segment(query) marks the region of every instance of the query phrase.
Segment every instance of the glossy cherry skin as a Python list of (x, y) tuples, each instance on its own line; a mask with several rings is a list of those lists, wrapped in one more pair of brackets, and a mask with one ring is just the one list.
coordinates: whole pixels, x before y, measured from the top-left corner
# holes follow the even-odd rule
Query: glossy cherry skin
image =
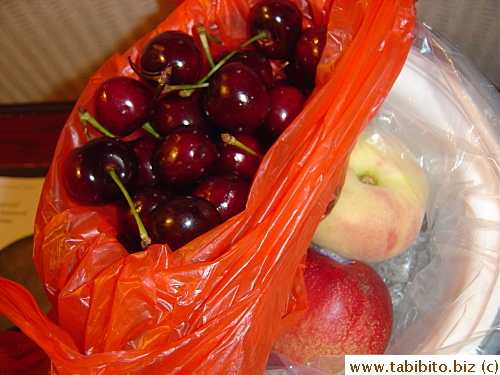
[(209, 136), (203, 130), (194, 126), (188, 125), (175, 128), (164, 137), (154, 156), (153, 163), (153, 168), (160, 180), (169, 185), (177, 186), (182, 185), (191, 185), (208, 176), (214, 167), (219, 155), (217, 147)]
[(95, 108), (99, 122), (113, 134), (120, 137), (124, 137), (130, 134), (147, 122), (151, 112), (154, 100), (154, 96), (150, 89), (143, 83), (137, 80), (127, 77), (117, 76), (105, 80), (98, 88), (95, 95)]
[(123, 194), (108, 172), (111, 167), (125, 186), (129, 188), (135, 183), (138, 171), (138, 161), (136, 155), (127, 143), (115, 138), (99, 137), (91, 140), (73, 150), (64, 162), (62, 179), (68, 195), (78, 204), (92, 206), (97, 206), (115, 202), (122, 198)]
[(157, 183), (157, 177), (153, 169), (153, 156), (160, 144), (160, 140), (150, 135), (144, 135), (130, 142), (131, 147), (134, 151), (138, 159), (139, 163), (138, 176), (136, 184), (137, 186), (150, 185)]
[(326, 42), (326, 38), (327, 28), (323, 25), (316, 25), (303, 30), (297, 41), (295, 48), (295, 63), (296, 63), (300, 73), (305, 74), (309, 80), (314, 81), (318, 64)]
[(198, 90), (188, 97), (180, 97), (177, 92), (173, 92), (166, 95), (157, 101), (154, 107), (152, 115), (150, 120), (151, 124), (159, 133), (164, 135), (176, 127), (188, 125), (196, 126), (204, 130), (205, 132), (210, 133), (213, 129), (206, 116), (203, 110), (199, 92)]
[(286, 80), (291, 84), (302, 90), (307, 97), (311, 93), (315, 86), (315, 79), (311, 79), (311, 77), (303, 72), (302, 72), (300, 68), (295, 61), (295, 59), (290, 60), (288, 65), (285, 66), (284, 71), (286, 75)]
[(203, 198), (212, 203), (216, 208), (223, 222), (227, 220), (245, 209), (250, 188), (250, 184), (243, 179), (234, 174), (227, 173), (219, 175), (213, 175), (203, 181), (193, 189), (193, 195)]
[(269, 97), (266, 83), (261, 76), (252, 69), (241, 63), (236, 62), (223, 65), (211, 79), (209, 85), (204, 94), (204, 109), (210, 121), (224, 130), (233, 134), (242, 133), (250, 133), (263, 122), (269, 111)]
[(145, 46), (140, 57), (140, 67), (145, 70), (152, 73), (164, 70), (166, 66), (171, 66), (172, 70), (171, 76), (168, 83), (173, 85), (188, 84), (195, 83), (199, 77), (203, 67), (203, 53), (193, 37), (186, 33), (175, 30), (170, 30), (158, 34), (151, 39)]
[[(234, 145), (223, 143), (220, 149), (220, 155), (217, 164), (217, 173), (231, 172), (237, 174), (248, 182), (252, 182), (256, 172), (260, 164), (262, 159)], [(246, 134), (236, 134), (235, 138), (249, 148), (258, 154), (264, 156), (265, 150), (261, 144), (254, 136)]]
[[(269, 59), (260, 52), (255, 50), (242, 50), (233, 55), (226, 63), (234, 62), (238, 62), (242, 63), (251, 68), (260, 74), (264, 79), (269, 86), (272, 82), (273, 74), (271, 63)], [(215, 60), (218, 61), (222, 60), (230, 51), (224, 51), (217, 56)]]
[(269, 36), (260, 38), (253, 43), (254, 48), (262, 53), (270, 59), (286, 59), (293, 55), (294, 47), (302, 28), (302, 16), (300, 11), (294, 3), (286, 0), (266, 0), (258, 3), (252, 8), (248, 17), (248, 24), (250, 36), (254, 36), (262, 32), (267, 32)]
[(289, 84), (277, 84), (270, 91), (270, 111), (265, 121), (260, 128), (268, 144), (273, 143), (296, 117), (302, 110), (306, 101), (306, 97), (301, 90), (294, 86)]
[(166, 243), (173, 252), (197, 237), (214, 228), (222, 222), (215, 207), (209, 202), (202, 198), (188, 195), (189, 196), (180, 196), (173, 199), (160, 205), (154, 210), (152, 215), (153, 223), (151, 236), (153, 243)]
[(326, 40), (326, 27), (321, 26), (314, 26), (303, 31), (296, 44), (294, 55), (284, 70), (288, 81), (302, 90), (308, 95), (315, 86), (316, 71)]
[[(172, 199), (177, 195), (165, 186), (159, 185), (152, 185), (150, 186), (141, 186), (134, 189), (130, 192), (131, 199), (138, 214), (145, 228), (149, 235), (152, 233), (152, 211), (159, 205)], [(138, 225), (130, 208), (127, 202), (123, 202), (119, 217), (123, 234), (138, 246), (136, 248), (140, 248), (141, 239), (139, 234)]]

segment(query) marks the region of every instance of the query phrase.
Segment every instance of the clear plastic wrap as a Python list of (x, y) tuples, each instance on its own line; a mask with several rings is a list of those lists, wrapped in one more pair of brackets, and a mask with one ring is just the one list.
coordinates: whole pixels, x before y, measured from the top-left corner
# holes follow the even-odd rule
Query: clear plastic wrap
[[(500, 299), (499, 278), (500, 208), (499, 199), (499, 94), (462, 53), (446, 40), (423, 25), (417, 24), (416, 37), (404, 67), (380, 110), (365, 130), (389, 139), (394, 136), (409, 147), (401, 152), (401, 157), (415, 157), (426, 171), (430, 188), (430, 197), (421, 233), (410, 248), (397, 257), (373, 265), (386, 281), (391, 292), (395, 314), (393, 335), (387, 354), (496, 354), (495, 348), (488, 347), (487, 338), (498, 332)], [(273, 352), (265, 375), (314, 375), (343, 372), (343, 358), (323, 356), (306, 365), (294, 363), (282, 355)]]

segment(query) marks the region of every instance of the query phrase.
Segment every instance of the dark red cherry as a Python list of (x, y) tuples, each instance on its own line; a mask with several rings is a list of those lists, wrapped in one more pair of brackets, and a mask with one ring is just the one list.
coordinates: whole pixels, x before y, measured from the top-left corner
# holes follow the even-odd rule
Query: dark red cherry
[(202, 198), (194, 196), (180, 196), (159, 205), (153, 212), (152, 217), (153, 221), (151, 235), (153, 243), (165, 243), (174, 251), (201, 235), (214, 228), (222, 222), (215, 207), (209, 202)]
[(285, 66), (284, 71), (286, 75), (286, 79), (290, 84), (295, 86), (304, 92), (305, 95), (308, 96), (315, 86), (315, 76), (313, 79), (308, 75), (303, 72), (297, 64), (293, 58), (289, 63)]
[[(177, 195), (165, 186), (159, 185), (152, 185), (150, 186), (141, 186), (132, 190), (130, 196), (134, 206), (148, 234), (151, 235), (152, 231), (152, 211), (160, 204), (166, 202), (174, 198)], [(140, 248), (140, 244), (141, 240), (137, 223), (128, 203), (124, 202), (121, 207), (119, 218), (121, 225), (121, 227), (123, 234)]]
[(254, 36), (262, 32), (267, 32), (269, 37), (260, 38), (253, 43), (254, 48), (262, 53), (270, 59), (286, 59), (293, 55), (294, 47), (302, 28), (302, 16), (300, 11), (296, 5), (290, 1), (284, 0), (265, 0), (256, 4), (251, 10), (248, 19), (248, 24), (250, 36)]
[(149, 88), (140, 81), (127, 77), (116, 76), (105, 80), (98, 88), (95, 95), (95, 109), (100, 123), (112, 133), (120, 137), (127, 136), (147, 122), (150, 114), (154, 100), (153, 94)]
[(316, 25), (318, 26), (313, 26), (306, 29), (300, 35), (295, 47), (295, 62), (297, 65), (299, 73), (306, 75), (308, 79), (314, 81), (318, 64), (325, 45), (327, 29), (324, 25)]
[(302, 90), (308, 95), (315, 86), (316, 71), (326, 40), (326, 28), (323, 26), (315, 26), (304, 30), (296, 44), (294, 56), (284, 70), (288, 81)]
[(211, 138), (202, 130), (194, 126), (188, 125), (175, 128), (164, 137), (154, 156), (153, 165), (154, 171), (157, 175), (159, 179), (169, 185), (188, 185), (193, 184), (206, 177), (213, 169), (218, 158), (218, 150)]
[(227, 174), (213, 175), (203, 181), (193, 189), (193, 195), (203, 198), (212, 203), (216, 208), (223, 222), (227, 220), (245, 209), (250, 188), (250, 184), (241, 178), (234, 174), (226, 173)]
[(203, 64), (203, 53), (193, 37), (186, 33), (175, 30), (169, 30), (156, 35), (145, 45), (140, 58), (140, 67), (144, 70), (151, 73), (161, 72), (169, 65), (172, 69), (169, 84), (175, 85), (195, 83), (198, 79), (202, 70)]
[(73, 150), (65, 161), (62, 173), (62, 177), (68, 195), (76, 202), (83, 205), (96, 206), (114, 202), (122, 198), (123, 194), (109, 173), (110, 167), (114, 170), (122, 183), (129, 188), (134, 184), (137, 176), (138, 164), (136, 155), (127, 143), (115, 138), (99, 137), (91, 140)]
[(204, 105), (205, 111), (210, 121), (224, 130), (233, 134), (240, 133), (250, 133), (263, 122), (269, 111), (269, 97), (267, 87), (262, 77), (252, 69), (241, 63), (234, 62), (224, 65), (217, 71), (211, 79), (204, 95)]
[[(234, 62), (238, 62), (242, 63), (251, 68), (260, 74), (264, 79), (269, 86), (272, 82), (273, 74), (272, 67), (269, 59), (260, 52), (255, 50), (243, 50), (238, 52), (229, 59), (226, 63)], [(215, 60), (218, 61), (222, 60), (231, 51), (223, 51), (217, 56)]]
[(209, 133), (213, 130), (203, 110), (201, 100), (199, 96), (199, 90), (196, 90), (193, 94), (187, 97), (180, 97), (177, 92), (173, 92), (166, 95), (160, 99), (156, 103), (150, 120), (151, 124), (160, 134), (164, 135), (176, 127), (188, 125), (196, 126)]
[(156, 150), (160, 144), (160, 140), (152, 136), (148, 135), (144, 135), (130, 142), (132, 148), (136, 154), (139, 162), (139, 171), (137, 180), (136, 185), (138, 186), (155, 184), (157, 182), (157, 178), (154, 172), (153, 167), (153, 156)]
[(306, 98), (302, 91), (290, 84), (279, 84), (270, 89), (270, 111), (265, 121), (259, 129), (262, 132), (267, 144), (272, 144), (281, 134), (302, 110), (305, 104)]
[[(219, 159), (217, 163), (217, 173), (232, 172), (240, 176), (250, 183), (252, 181), (261, 162), (262, 158), (251, 154), (237, 146), (224, 143), (221, 147)], [(254, 136), (246, 134), (236, 134), (235, 138), (256, 153), (262, 156), (264, 155), (265, 151), (261, 144)]]

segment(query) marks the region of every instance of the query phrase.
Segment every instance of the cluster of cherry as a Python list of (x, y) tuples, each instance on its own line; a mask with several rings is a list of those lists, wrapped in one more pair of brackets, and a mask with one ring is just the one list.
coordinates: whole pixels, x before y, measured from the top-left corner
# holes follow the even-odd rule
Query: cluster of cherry
[(209, 44), (214, 39), (199, 25), (197, 38), (189, 34), (174, 30), (159, 33), (148, 42), (135, 62), (130, 59), (130, 65), (139, 78), (118, 76), (105, 80), (95, 92), (95, 116), (81, 107), (80, 116), (83, 123), (93, 125), (104, 134), (74, 149), (64, 164), (65, 186), (70, 197), (79, 204), (93, 206), (108, 204), (120, 205), (120, 240), (130, 252), (140, 251), (153, 243), (166, 243), (173, 251), (245, 209), (252, 181), (265, 152), (302, 110), (309, 92), (313, 88), (316, 69), (326, 38), (326, 29), (323, 25), (303, 29), (302, 14), (295, 4), (287, 0), (265, 0), (252, 7), (248, 20), (249, 40), (240, 47), (211, 56)]

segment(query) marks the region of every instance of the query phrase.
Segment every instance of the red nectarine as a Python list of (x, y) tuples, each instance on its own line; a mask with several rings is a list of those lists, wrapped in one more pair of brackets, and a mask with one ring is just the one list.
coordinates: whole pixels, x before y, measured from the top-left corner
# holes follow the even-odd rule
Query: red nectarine
[(275, 342), (272, 350), (286, 355), (296, 362), (305, 363), (321, 355), (370, 354), (380, 354), (384, 352), (391, 338), (393, 313), (391, 298), (386, 284), (372, 267), (360, 261), (338, 262), (329, 256), (322, 255), (315, 248), (309, 248), (307, 255), (304, 276), (307, 293), (308, 309), (300, 320), (286, 333)]

